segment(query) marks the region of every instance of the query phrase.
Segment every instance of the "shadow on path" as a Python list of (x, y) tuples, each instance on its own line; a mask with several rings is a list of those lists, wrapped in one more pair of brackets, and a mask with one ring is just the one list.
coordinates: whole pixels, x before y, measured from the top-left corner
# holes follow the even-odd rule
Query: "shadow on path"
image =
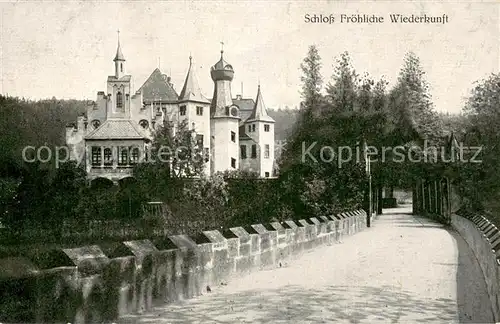
[[(266, 323), (295, 322), (324, 323), (337, 322), (358, 323), (362, 321), (391, 323), (408, 322), (426, 323), (431, 322), (448, 322), (456, 320), (456, 308), (453, 300), (444, 298), (431, 300), (420, 298), (408, 291), (395, 290), (392, 286), (371, 287), (367, 286), (358, 287), (338, 286), (330, 286), (320, 290), (314, 289), (306, 290), (302, 287), (290, 285), (277, 290), (257, 291), (249, 290), (241, 293), (225, 295), (217, 295), (211, 296), (210, 300), (191, 300), (173, 305), (160, 313), (141, 315), (141, 323)], [(418, 319), (411, 319), (411, 315), (416, 312), (420, 314)], [(122, 323), (135, 323), (135, 319), (131, 318)], [(193, 312), (185, 311), (192, 308)]]
[[(218, 291), (196, 298), (159, 307), (149, 313), (121, 318), (119, 323), (336, 323), (493, 323), (493, 317), (483, 275), (475, 257), (462, 237), (451, 228), (419, 216), (409, 216), (406, 209), (385, 210), (373, 227), (355, 236), (346, 239), (345, 243), (315, 252), (313, 256), (291, 264), (291, 268), (296, 269), (307, 265), (312, 270), (290, 271), (285, 268), (274, 269), (264, 276), (269, 279), (269, 286), (258, 289), (254, 280), (242, 278), (249, 287), (228, 291)], [(432, 291), (437, 294), (420, 295), (426, 291)], [(406, 287), (398, 282), (398, 278), (406, 282)]]

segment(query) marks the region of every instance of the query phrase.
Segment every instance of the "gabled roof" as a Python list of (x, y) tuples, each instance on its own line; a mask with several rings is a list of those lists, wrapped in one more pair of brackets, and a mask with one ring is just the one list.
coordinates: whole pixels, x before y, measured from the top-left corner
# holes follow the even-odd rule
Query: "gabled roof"
[(106, 120), (100, 127), (93, 131), (84, 138), (87, 139), (94, 140), (111, 139), (145, 139), (146, 137), (135, 125), (129, 120), (121, 120)]
[(162, 74), (160, 70), (156, 68), (149, 77), (139, 89), (138, 91), (142, 91), (144, 101), (169, 101), (174, 102), (178, 100), (178, 96), (174, 89), (168, 82), (165, 75)]
[(248, 118), (252, 113), (255, 103), (253, 99), (244, 99), (242, 98), (240, 99), (236, 98), (238, 99), (233, 99), (233, 103), (239, 107), (241, 121), (244, 121), (248, 119)]
[(201, 92), (198, 81), (196, 77), (195, 70), (192, 63), (192, 57), (190, 57), (190, 62), (184, 85), (179, 97), (179, 101), (193, 101), (207, 103), (211, 103)]
[(264, 103), (259, 84), (258, 89), (258, 91), (254, 107), (252, 112), (248, 118), (247, 121), (263, 121), (275, 123), (274, 119), (267, 114), (267, 110)]

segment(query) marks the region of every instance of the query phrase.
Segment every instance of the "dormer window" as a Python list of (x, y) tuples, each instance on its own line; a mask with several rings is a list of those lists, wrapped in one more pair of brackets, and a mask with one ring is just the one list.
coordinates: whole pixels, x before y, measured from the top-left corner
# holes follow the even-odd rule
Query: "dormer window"
[(122, 109), (123, 107), (123, 96), (121, 92), (117, 92), (116, 97), (116, 108), (118, 109)]

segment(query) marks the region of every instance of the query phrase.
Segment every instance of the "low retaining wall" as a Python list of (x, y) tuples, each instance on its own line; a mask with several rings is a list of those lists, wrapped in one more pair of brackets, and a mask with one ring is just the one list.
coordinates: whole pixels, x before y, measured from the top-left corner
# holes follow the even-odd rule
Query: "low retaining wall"
[(457, 214), (452, 214), (451, 221), (451, 225), (455, 228), (468, 244), (477, 258), (484, 275), (493, 311), (495, 322), (500, 322), (500, 230), (482, 215), (462, 211), (458, 211)]
[(34, 260), (18, 257), (0, 259), (0, 322), (54, 322), (93, 323), (111, 321), (127, 314), (147, 311), (154, 306), (203, 294), (239, 275), (265, 268), (280, 267), (286, 261), (318, 246), (340, 242), (343, 236), (355, 234), (366, 227), (366, 213), (361, 210), (329, 216), (280, 223), (260, 224), (219, 231), (206, 231), (195, 237), (180, 235), (170, 236), (160, 239), (122, 242), (119, 247), (109, 251), (96, 245), (53, 251)]

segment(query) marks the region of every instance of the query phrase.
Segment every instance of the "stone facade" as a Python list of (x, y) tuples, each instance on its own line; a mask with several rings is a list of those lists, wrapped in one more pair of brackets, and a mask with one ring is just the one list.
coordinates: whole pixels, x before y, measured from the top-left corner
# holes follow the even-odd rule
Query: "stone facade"
[(274, 177), (274, 121), (267, 113), (259, 86), (256, 100), (237, 97), (232, 99), (231, 84), (234, 74), (233, 67), (224, 60), (222, 50), (220, 59), (210, 70), (214, 86), (213, 99), (208, 99), (202, 93), (197, 80), (191, 57), (189, 59), (189, 67), (181, 93), (177, 94), (169, 77), (161, 73), (160, 69), (155, 69), (151, 75), (138, 90), (132, 93), (132, 76), (126, 74), (126, 62), (119, 43), (114, 61), (115, 74), (107, 78), (107, 92), (98, 91), (96, 101), (87, 108), (86, 114), (79, 116), (76, 123), (66, 126), (66, 140), (72, 160), (76, 160), (84, 165), (90, 180), (101, 178), (117, 181), (130, 176), (134, 165), (148, 156), (154, 131), (169, 121), (174, 127), (184, 120), (190, 129), (194, 130), (198, 141), (202, 144), (204, 153), (208, 158), (205, 167), (206, 176), (218, 171), (235, 170), (243, 170), (256, 172), (262, 177)]

